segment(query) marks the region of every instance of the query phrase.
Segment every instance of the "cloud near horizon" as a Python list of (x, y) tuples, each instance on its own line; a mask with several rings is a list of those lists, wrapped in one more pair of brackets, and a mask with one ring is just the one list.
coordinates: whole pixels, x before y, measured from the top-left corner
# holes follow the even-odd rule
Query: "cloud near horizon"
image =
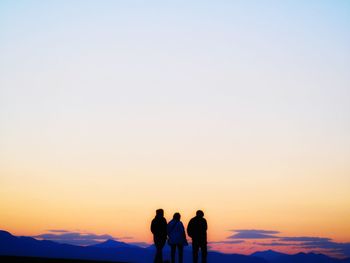
[(249, 242), (251, 244), (268, 247), (292, 248), (297, 249), (318, 252), (340, 256), (344, 257), (350, 257), (350, 242), (342, 243), (333, 241), (331, 238), (326, 237), (304, 236), (294, 236), (290, 237), (286, 236), (281, 236), (281, 231), (270, 230), (242, 229), (237, 230), (231, 230), (234, 234), (230, 236), (225, 240), (211, 243), (216, 244), (237, 244), (244, 243), (246, 239), (247, 242), (255, 240), (261, 240), (261, 242)]
[(208, 242), (211, 244), (240, 244), (246, 242), (243, 240), (224, 240), (222, 241), (216, 241)]
[(338, 242), (334, 242), (331, 238), (325, 237), (304, 236), (288, 237), (277, 235), (281, 232), (278, 231), (266, 230), (232, 230), (237, 233), (227, 238), (232, 239), (238, 238), (243, 239), (263, 239), (272, 240), (269, 242), (254, 242), (254, 244), (262, 246), (273, 247), (292, 247), (298, 249), (306, 249), (317, 252), (330, 253), (334, 255), (350, 257), (350, 242), (342, 243)]
[(277, 238), (279, 237), (275, 235), (280, 233), (279, 231), (269, 230), (258, 230), (252, 229), (248, 230), (245, 229), (241, 230), (231, 230), (236, 233), (235, 234), (228, 237), (228, 239), (266, 239)]
[(318, 237), (303, 236), (299, 237), (280, 237), (279, 239), (280, 241), (291, 242), (289, 241), (298, 242), (320, 242), (331, 241), (331, 239), (330, 238)]
[(85, 246), (100, 243), (109, 239), (119, 240), (117, 238), (107, 234), (101, 235), (99, 235), (91, 233), (87, 233), (73, 232), (66, 230), (47, 230), (50, 232), (34, 236), (33, 237), (38, 239), (42, 239), (54, 241), (59, 243), (63, 243), (67, 244)]
[(71, 231), (60, 229), (50, 229), (46, 231), (49, 231), (47, 232), (58, 233), (67, 233)]
[[(262, 242), (256, 242), (255, 244), (263, 246), (272, 247), (291, 247), (303, 249), (307, 249), (315, 252), (330, 253), (333, 255), (343, 256), (350, 257), (350, 242), (345, 243), (333, 242), (331, 238), (308, 237), (303, 240), (303, 238), (295, 237), (289, 237), (287, 238), (283, 238), (279, 241), (268, 242), (264, 243)], [(294, 239), (297, 243), (293, 241)]]

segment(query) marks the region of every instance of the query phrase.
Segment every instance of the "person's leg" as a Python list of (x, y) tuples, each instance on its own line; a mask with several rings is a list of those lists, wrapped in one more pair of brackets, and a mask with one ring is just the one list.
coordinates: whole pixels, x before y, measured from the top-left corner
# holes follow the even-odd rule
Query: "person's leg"
[(192, 242), (192, 249), (193, 263), (198, 263), (198, 258), (199, 244), (196, 242)]
[(183, 263), (183, 246), (182, 245), (178, 245), (178, 261), (179, 263)]
[(159, 262), (163, 262), (163, 257), (162, 252), (165, 242), (161, 241), (163, 240), (155, 240), (156, 253), (154, 262), (159, 263)]
[(207, 244), (201, 244), (201, 261), (202, 263), (206, 263), (207, 261)]
[(161, 245), (159, 248), (159, 262), (163, 262), (163, 252), (162, 254), (163, 251), (163, 247), (165, 246)]
[(155, 244), (156, 249), (155, 260), (154, 258), (154, 263), (158, 263), (161, 262), (162, 255), (161, 254), (161, 249), (159, 245), (157, 244)]
[(175, 263), (175, 257), (176, 249), (176, 245), (171, 245), (171, 263)]

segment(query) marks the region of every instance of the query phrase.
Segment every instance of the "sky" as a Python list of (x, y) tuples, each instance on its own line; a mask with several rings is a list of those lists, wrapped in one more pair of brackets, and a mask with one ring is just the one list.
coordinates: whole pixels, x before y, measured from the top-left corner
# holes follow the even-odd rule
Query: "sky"
[(245, 253), (272, 248), (283, 252), (317, 251), (350, 256), (350, 41), (350, 2), (345, 0), (313, 1), (239, 1), (81, 1), (47, 1), (1, 0), (0, 8), (0, 228), (18, 235), (40, 236), (48, 234), (61, 236), (68, 233), (76, 237), (87, 236), (94, 241), (108, 237), (135, 242), (152, 242), (149, 225), (157, 208), (164, 208), (167, 220), (171, 219), (174, 212), (180, 212), (185, 226), (197, 209), (203, 209), (209, 225), (208, 235), (211, 247), (221, 251)]

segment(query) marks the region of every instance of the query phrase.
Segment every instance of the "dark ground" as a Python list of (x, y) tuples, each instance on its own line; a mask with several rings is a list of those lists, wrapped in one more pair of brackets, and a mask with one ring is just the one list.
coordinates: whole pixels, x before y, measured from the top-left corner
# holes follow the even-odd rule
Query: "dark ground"
[(53, 263), (71, 263), (69, 262), (76, 263), (112, 263), (110, 262), (117, 263), (121, 263), (123, 262), (109, 261), (95, 261), (89, 260), (69, 259), (62, 259), (48, 258), (28, 257), (7, 256), (0, 256), (0, 262), (3, 263), (23, 262), (24, 263), (46, 263), (44, 262)]

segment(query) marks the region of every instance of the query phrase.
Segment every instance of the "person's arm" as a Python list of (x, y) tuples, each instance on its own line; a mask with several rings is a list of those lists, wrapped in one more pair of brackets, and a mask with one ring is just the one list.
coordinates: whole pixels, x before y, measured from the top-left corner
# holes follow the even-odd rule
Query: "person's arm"
[(181, 226), (184, 238), (185, 240), (186, 238), (186, 234), (184, 226), (182, 222), (181, 221)]
[(193, 228), (192, 223), (193, 225), (192, 219), (191, 219), (187, 227), (187, 232), (188, 236), (192, 237)]
[(155, 224), (154, 220), (152, 220), (150, 229), (153, 234), (155, 233)]
[(170, 221), (167, 225), (167, 233), (169, 236), (170, 232)]
[(163, 228), (162, 226), (163, 233), (168, 233), (168, 225), (166, 220), (164, 217), (163, 224)]
[(208, 227), (206, 219), (204, 219), (204, 222), (205, 230), (209, 229), (208, 228)]

